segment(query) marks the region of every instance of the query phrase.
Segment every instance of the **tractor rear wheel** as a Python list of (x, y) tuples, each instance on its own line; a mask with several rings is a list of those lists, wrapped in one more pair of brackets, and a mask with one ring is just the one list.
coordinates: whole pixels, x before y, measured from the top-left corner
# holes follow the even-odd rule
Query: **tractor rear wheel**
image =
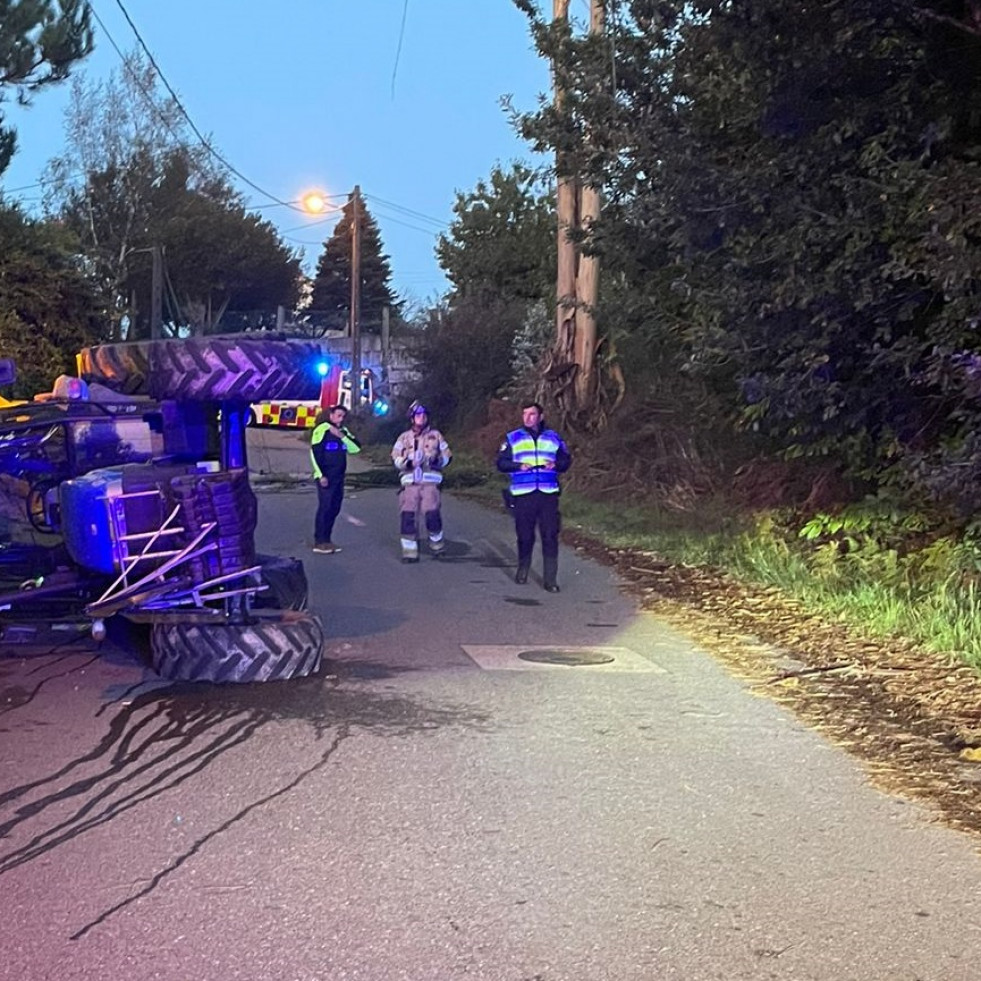
[(171, 680), (234, 683), (281, 680), (311, 675), (320, 668), (325, 632), (319, 619), (303, 612), (271, 610), (255, 612), (247, 623), (219, 622), (210, 623), (160, 622), (153, 624), (151, 636), (151, 653), (154, 670), (162, 677)]
[(97, 382), (115, 391), (128, 395), (146, 394), (149, 386), (151, 349), (153, 341), (132, 341), (105, 344), (84, 348), (79, 355), (79, 375), (88, 382)]
[(318, 398), (320, 390), (320, 380), (312, 369), (322, 355), (321, 347), (312, 342), (292, 342), (281, 339), (233, 335), (109, 344), (83, 349), (80, 356), (83, 378), (129, 394), (146, 394), (156, 399), (198, 402), (252, 402), (278, 399), (301, 400)]

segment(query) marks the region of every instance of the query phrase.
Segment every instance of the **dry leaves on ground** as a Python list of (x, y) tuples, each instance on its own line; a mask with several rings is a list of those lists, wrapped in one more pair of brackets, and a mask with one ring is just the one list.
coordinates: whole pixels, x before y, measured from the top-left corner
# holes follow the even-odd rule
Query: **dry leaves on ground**
[(614, 568), (630, 590), (641, 597), (643, 607), (692, 637), (756, 692), (789, 708), (802, 720), (863, 761), (872, 782), (882, 790), (923, 802), (951, 827), (981, 836), (981, 678), (973, 669), (900, 640), (874, 640), (812, 614), (776, 589), (743, 584), (710, 569), (671, 565), (646, 552), (612, 549), (586, 537), (566, 534), (577, 549)]

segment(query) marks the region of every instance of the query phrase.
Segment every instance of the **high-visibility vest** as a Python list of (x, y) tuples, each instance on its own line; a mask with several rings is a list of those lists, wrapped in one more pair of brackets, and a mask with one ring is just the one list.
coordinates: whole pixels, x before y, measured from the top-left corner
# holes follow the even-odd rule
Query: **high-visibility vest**
[(526, 429), (522, 428), (508, 433), (506, 438), (511, 448), (512, 458), (516, 465), (527, 465), (532, 469), (526, 470), (517, 469), (510, 474), (510, 490), (512, 495), (518, 496), (536, 491), (547, 493), (558, 493), (560, 489), (558, 474), (555, 469), (542, 469), (545, 463), (555, 464), (558, 451), (563, 445), (561, 438), (552, 430), (542, 430), (537, 439)]
[(323, 475), (313, 448), (322, 443), (324, 448), (328, 453), (345, 454), (345, 456), (336, 458), (338, 462), (343, 461), (342, 465), (346, 468), (346, 454), (356, 454), (360, 452), (360, 444), (344, 426), (340, 427), (342, 435), (340, 439), (336, 438), (329, 431), (329, 422), (323, 422), (315, 427), (311, 437), (311, 457), (312, 467), (315, 479), (319, 479)]

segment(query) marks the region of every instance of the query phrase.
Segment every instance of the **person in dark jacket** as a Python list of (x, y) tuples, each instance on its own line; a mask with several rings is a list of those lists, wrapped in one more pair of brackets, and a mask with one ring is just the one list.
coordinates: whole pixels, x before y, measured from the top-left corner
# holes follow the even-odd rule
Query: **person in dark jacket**
[(348, 453), (359, 453), (362, 445), (344, 425), (348, 410), (343, 405), (334, 405), (318, 416), (311, 438), (311, 452), (313, 471), (318, 493), (318, 505), (315, 518), (314, 553), (333, 554), (341, 550), (332, 542), (333, 527), (342, 505)]
[(496, 462), (499, 471), (510, 475), (510, 490), (516, 530), (518, 561), (515, 582), (522, 585), (527, 582), (535, 542), (536, 526), (540, 535), (543, 560), (543, 587), (547, 592), (560, 592), (557, 582), (558, 544), (560, 525), (559, 498), (560, 490), (559, 475), (567, 471), (571, 463), (571, 456), (562, 438), (554, 431), (545, 426), (542, 406), (535, 401), (522, 405), (523, 426), (507, 434), (499, 449)]

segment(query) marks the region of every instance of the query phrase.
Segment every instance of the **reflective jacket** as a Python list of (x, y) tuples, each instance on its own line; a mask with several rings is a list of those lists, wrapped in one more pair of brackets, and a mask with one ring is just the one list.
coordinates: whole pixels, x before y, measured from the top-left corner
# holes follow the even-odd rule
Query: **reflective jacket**
[[(571, 456), (562, 438), (554, 430), (546, 429), (537, 432), (523, 427), (508, 433), (498, 452), (497, 461), (498, 470), (510, 474), (510, 490), (512, 495), (518, 496), (536, 491), (555, 494), (560, 492), (559, 475), (567, 470), (571, 464)], [(547, 468), (545, 464), (553, 464), (555, 469)], [(528, 470), (521, 470), (522, 466), (528, 466)]]
[(449, 463), (452, 455), (447, 443), (439, 431), (431, 427), (427, 427), (418, 434), (412, 428), (404, 432), (399, 436), (392, 450), (393, 465), (401, 472), (400, 483), (404, 486), (422, 483), (440, 484), (443, 478), (440, 471)]
[(340, 440), (330, 432), (329, 423), (325, 421), (315, 427), (311, 436), (311, 455), (314, 478), (319, 479), (324, 475), (338, 477), (346, 473), (347, 455), (360, 453), (361, 443), (344, 426), (340, 427), (341, 436)]

